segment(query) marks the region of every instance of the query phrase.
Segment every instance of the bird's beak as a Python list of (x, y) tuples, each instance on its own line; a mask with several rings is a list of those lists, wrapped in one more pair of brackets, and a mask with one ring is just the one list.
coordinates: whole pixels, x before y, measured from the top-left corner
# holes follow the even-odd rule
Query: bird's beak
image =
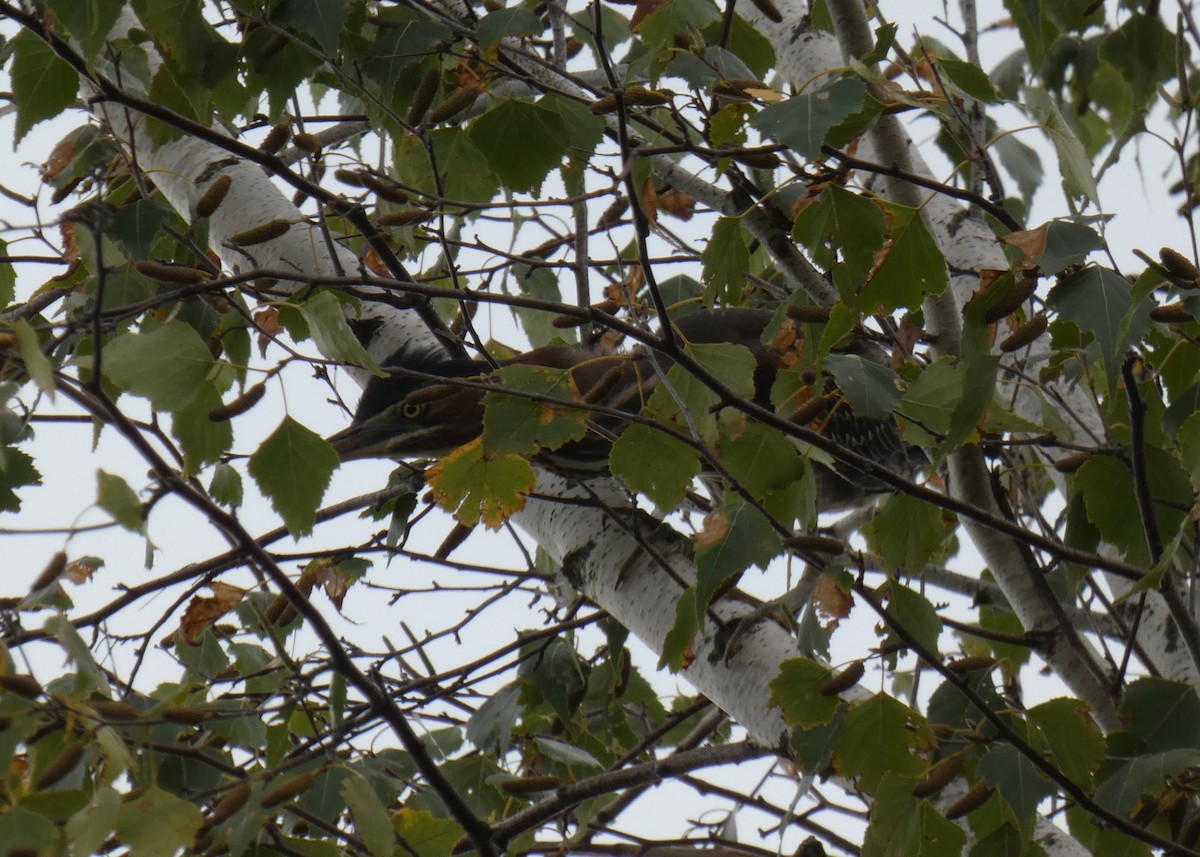
[(374, 457), (380, 454), (380, 442), (371, 443), (370, 435), (375, 434), (366, 430), (364, 426), (358, 425), (351, 425), (326, 439), (343, 462)]
[(327, 438), (342, 462), (373, 458), (398, 460), (412, 458), (436, 457), (442, 455), (466, 441), (472, 437), (446, 437), (445, 427), (438, 425), (420, 425), (409, 423), (402, 426), (386, 421), (370, 421), (352, 425)]

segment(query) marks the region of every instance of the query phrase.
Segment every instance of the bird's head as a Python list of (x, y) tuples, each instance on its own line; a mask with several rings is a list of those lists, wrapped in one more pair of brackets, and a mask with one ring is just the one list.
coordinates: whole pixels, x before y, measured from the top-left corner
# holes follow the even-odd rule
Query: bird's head
[(439, 349), (419, 351), (403, 347), (390, 356), (381, 367), (388, 375), (372, 379), (366, 386), (351, 425), (328, 439), (343, 461), (366, 458), (391, 458), (395, 459), (438, 456), (478, 437), (482, 430), (484, 390), (460, 383), (468, 379), (479, 379), (491, 370), (486, 363), (465, 358), (456, 358)]

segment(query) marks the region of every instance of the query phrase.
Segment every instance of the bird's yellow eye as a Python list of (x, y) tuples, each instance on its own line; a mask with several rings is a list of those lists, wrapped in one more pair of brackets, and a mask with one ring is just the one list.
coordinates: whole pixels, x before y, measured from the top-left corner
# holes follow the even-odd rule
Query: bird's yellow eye
[(407, 403), (403, 405), (401, 410), (403, 417), (410, 420), (419, 418), (425, 410), (425, 404), (409, 404)]

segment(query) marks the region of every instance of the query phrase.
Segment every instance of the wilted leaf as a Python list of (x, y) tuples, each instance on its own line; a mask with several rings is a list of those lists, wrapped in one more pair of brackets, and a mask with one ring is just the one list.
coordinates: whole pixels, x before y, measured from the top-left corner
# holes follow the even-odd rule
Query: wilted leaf
[(180, 637), (188, 643), (195, 644), (203, 633), (207, 630), (221, 617), (237, 606), (248, 590), (218, 581), (214, 581), (208, 585), (215, 594), (211, 597), (194, 596), (189, 603), (181, 620), (180, 627)]
[(854, 605), (854, 600), (851, 594), (842, 586), (834, 575), (827, 573), (822, 573), (815, 582), (811, 598), (811, 602), (821, 619), (823, 628), (836, 628), (840, 620), (848, 617)]
[(470, 525), (481, 521), (491, 529), (497, 529), (509, 518), (524, 507), (526, 498), (536, 487), (536, 476), (529, 462), (517, 455), (490, 456), (484, 451), (482, 439), (477, 439), (445, 456), (427, 470), (427, 480), (439, 505), (453, 513), (460, 522)]

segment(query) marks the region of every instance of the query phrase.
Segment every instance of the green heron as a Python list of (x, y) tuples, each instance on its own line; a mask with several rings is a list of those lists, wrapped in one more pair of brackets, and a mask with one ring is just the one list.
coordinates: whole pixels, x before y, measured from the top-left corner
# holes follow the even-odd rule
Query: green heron
[[(485, 382), (491, 366), (481, 361), (455, 357), (440, 349), (417, 351), (404, 346), (383, 362), (390, 375), (369, 381), (350, 426), (329, 439), (343, 461), (375, 457), (398, 459), (439, 456), (480, 436), (483, 429)], [(638, 347), (625, 354), (606, 353), (591, 345), (574, 345), (539, 348), (508, 362), (568, 369), (584, 403), (637, 414), (661, 375), (673, 364), (669, 357)], [(801, 359), (790, 342), (763, 343), (763, 335), (774, 313), (766, 309), (693, 310), (671, 321), (680, 339), (691, 344), (735, 343), (747, 347), (755, 357), (754, 402), (770, 409), (770, 391), (779, 369)], [(895, 421), (858, 417), (835, 392), (821, 395), (803, 421), (843, 446), (907, 478), (927, 460), (920, 450), (904, 442)], [(609, 445), (623, 427), (619, 418), (597, 415), (591, 420), (588, 436), (538, 459), (559, 471), (594, 474), (606, 467)], [(851, 466), (838, 463), (836, 476), (818, 464), (818, 487), (826, 510), (858, 503), (865, 495), (891, 491), (884, 482)]]

